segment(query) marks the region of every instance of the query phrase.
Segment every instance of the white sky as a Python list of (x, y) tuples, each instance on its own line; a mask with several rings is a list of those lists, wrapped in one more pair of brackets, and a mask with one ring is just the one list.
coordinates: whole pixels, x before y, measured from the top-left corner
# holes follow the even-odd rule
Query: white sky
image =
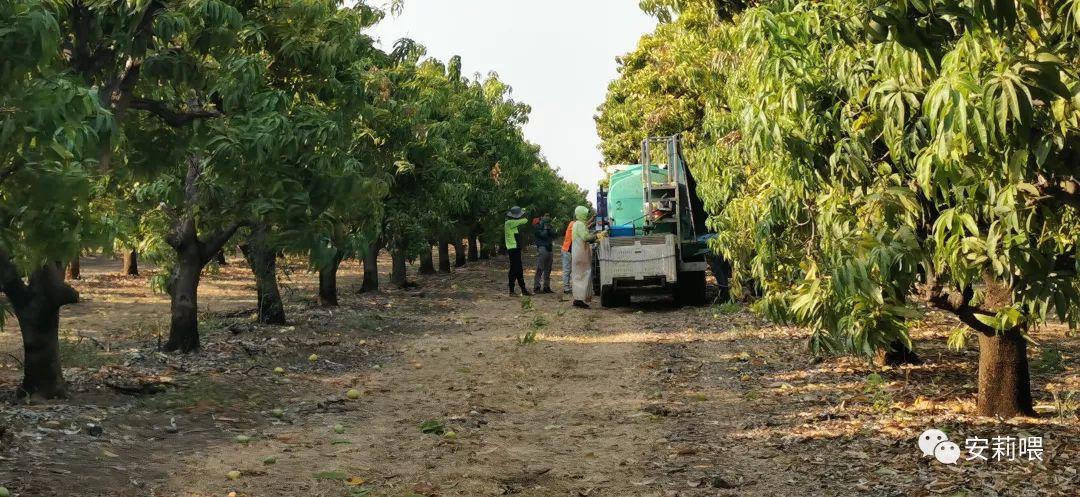
[(429, 55), (444, 61), (455, 55), (463, 56), (463, 75), (498, 73), (501, 80), (513, 87), (513, 99), (529, 104), (533, 110), (525, 130), (526, 138), (542, 146), (542, 152), (564, 177), (593, 192), (602, 173), (598, 166), (601, 160), (593, 116), (604, 99), (608, 83), (617, 76), (616, 57), (634, 49), (640, 36), (653, 30), (656, 21), (638, 9), (638, 0), (405, 0), (403, 13), (399, 17), (389, 16), (375, 27), (371, 35), (381, 40), (383, 49), (390, 50), (397, 39), (408, 37), (425, 46)]

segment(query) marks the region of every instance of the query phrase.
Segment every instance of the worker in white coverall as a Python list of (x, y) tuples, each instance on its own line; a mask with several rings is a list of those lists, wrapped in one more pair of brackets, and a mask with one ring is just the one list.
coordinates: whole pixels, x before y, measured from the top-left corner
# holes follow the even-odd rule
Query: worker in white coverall
[(578, 206), (575, 210), (575, 220), (572, 230), (573, 239), (572, 244), (572, 283), (573, 305), (580, 308), (589, 308), (589, 302), (593, 296), (592, 275), (592, 256), (593, 252), (591, 243), (597, 240), (597, 236), (591, 233), (586, 223), (589, 215), (589, 209), (584, 206)]

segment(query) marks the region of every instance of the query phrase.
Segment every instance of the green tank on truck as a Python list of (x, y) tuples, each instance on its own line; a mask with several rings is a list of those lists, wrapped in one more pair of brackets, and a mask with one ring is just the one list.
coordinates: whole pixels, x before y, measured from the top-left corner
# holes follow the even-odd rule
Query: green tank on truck
[[(608, 183), (607, 200), (607, 211), (610, 225), (617, 230), (621, 228), (627, 229), (633, 228), (636, 234), (642, 234), (645, 226), (645, 199), (644, 184), (642, 180), (644, 167), (639, 164), (614, 167)], [(654, 180), (659, 181), (666, 177), (666, 173), (658, 166), (650, 166), (650, 174)]]
[(633, 294), (669, 292), (680, 305), (701, 305), (705, 303), (706, 244), (700, 238), (705, 232), (705, 212), (694, 191), (696, 184), (683, 159), (680, 139), (678, 135), (645, 139), (642, 144), (642, 160), (640, 164), (614, 165), (604, 168), (607, 175), (598, 194), (598, 228), (609, 235), (599, 240), (594, 261), (594, 288), (604, 307), (628, 305)]

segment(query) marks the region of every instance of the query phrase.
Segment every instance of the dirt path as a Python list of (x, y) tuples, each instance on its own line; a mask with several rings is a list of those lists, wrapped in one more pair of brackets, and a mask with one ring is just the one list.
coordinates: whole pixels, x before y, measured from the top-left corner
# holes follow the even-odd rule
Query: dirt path
[[(949, 326), (929, 321), (916, 335), (925, 364), (876, 370), (864, 361), (841, 357), (811, 362), (805, 353), (806, 331), (769, 325), (736, 305), (677, 309), (664, 300), (646, 300), (621, 310), (577, 310), (560, 294), (513, 299), (504, 295), (505, 261), (495, 260), (455, 269), (454, 274), (422, 277), (420, 289), (357, 295), (359, 267), (346, 264), (341, 275), (343, 307), (323, 310), (312, 303), (314, 278), (295, 268), (284, 281), (290, 326), (253, 326), (249, 317), (253, 287), (248, 272), (237, 264), (207, 277), (203, 293), (212, 303), (203, 317), (204, 350), (192, 356), (164, 355), (155, 350), (164, 325), (156, 318), (168, 304), (141, 281), (91, 274), (77, 285), (87, 301), (65, 312), (66, 375), (72, 384), (71, 400), (40, 405), (0, 404), (0, 482), (21, 497), (227, 497), (310, 496), (314, 497), (555, 496), (895, 496), (1072, 495), (1080, 480), (1074, 468), (1080, 459), (1080, 428), (1073, 413), (999, 423), (970, 416), (975, 352), (946, 350), (943, 338)], [(912, 440), (931, 425), (957, 435), (1040, 434), (1047, 438), (1046, 462), (967, 464), (951, 468), (920, 457)], [(1080, 389), (1080, 378), (1068, 359), (1079, 348), (1075, 337), (1049, 335), (1032, 354), (1036, 391), (1051, 382), (1062, 391)], [(13, 389), (18, 369), (0, 366), (0, 384)], [(4, 335), (1, 348), (18, 355), (12, 335)], [(163, 382), (162, 389), (130, 395), (148, 383)], [(102, 426), (103, 434), (90, 435), (86, 422)], [(535, 343), (520, 343), (529, 330), (538, 333)], [(358, 400), (344, 398), (350, 387), (362, 392)]]
[[(261, 460), (272, 453), (284, 454), (271, 470), (274, 476), (243, 478), (235, 487), (252, 495), (267, 495), (273, 490), (289, 495), (333, 495), (342, 484), (312, 477), (322, 471), (324, 478), (356, 477), (372, 483), (372, 495), (510, 495), (642, 495), (656, 483), (647, 464), (663, 440), (663, 420), (641, 410), (649, 391), (648, 346), (642, 342), (618, 340), (618, 333), (631, 331), (638, 316), (631, 311), (606, 313), (572, 309), (566, 300), (551, 294), (523, 300), (503, 297), (494, 290), (502, 274), (481, 267), (492, 291), (480, 293), (456, 309), (457, 319), (440, 326), (438, 316), (428, 316), (430, 327), (420, 336), (400, 344), (401, 361), (357, 377), (366, 394), (349, 411), (308, 417), (299, 425), (267, 430), (264, 440), (243, 451), (230, 446), (211, 453), (176, 476), (173, 484), (180, 486), (195, 479), (204, 480), (193, 490), (197, 496), (222, 490), (222, 483), (198, 475), (222, 475), (233, 468), (252, 473), (264, 470)], [(438, 421), (451, 436), (421, 433), (420, 425), (427, 421)], [(540, 330), (539, 342), (522, 346), (518, 341), (533, 325)], [(334, 436), (331, 426), (342, 424), (345, 433)]]

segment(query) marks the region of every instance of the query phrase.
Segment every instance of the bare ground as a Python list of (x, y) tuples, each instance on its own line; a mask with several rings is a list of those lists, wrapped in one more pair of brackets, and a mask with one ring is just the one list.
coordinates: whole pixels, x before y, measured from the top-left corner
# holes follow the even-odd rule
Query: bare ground
[[(621, 310), (577, 310), (558, 294), (522, 299), (505, 296), (505, 260), (474, 263), (449, 275), (420, 277), (420, 289), (357, 295), (359, 267), (347, 264), (342, 270), (342, 308), (320, 310), (312, 301), (314, 278), (296, 264), (283, 280), (290, 326), (255, 326), (250, 321), (255, 286), (238, 260), (206, 277), (200, 296), (204, 351), (191, 356), (158, 354), (168, 300), (149, 291), (148, 279), (111, 276), (120, 266), (110, 259), (92, 258), (83, 262), (84, 279), (76, 283), (85, 300), (64, 310), (65, 372), (73, 387), (70, 400), (31, 406), (10, 401), (0, 404), (0, 483), (19, 496), (291, 496), (704, 496), (719, 495), (908, 496), (1077, 495), (1080, 427), (1076, 417), (1080, 386), (1074, 358), (1080, 344), (1057, 327), (1043, 331), (1032, 351), (1034, 385), (1043, 417), (1003, 422), (972, 417), (976, 350), (950, 351), (943, 344), (951, 322), (931, 314), (916, 336), (925, 364), (885, 370), (846, 357), (811, 362), (805, 350), (806, 331), (767, 324), (738, 307), (676, 308), (661, 299), (649, 299)], [(930, 427), (943, 429), (962, 446), (965, 437), (1043, 436), (1043, 461), (995, 461), (947, 466), (921, 456), (914, 439)], [(0, 390), (11, 393), (18, 383), (21, 352), (13, 320), (0, 338)], [(536, 343), (520, 343), (529, 330), (538, 334)], [(351, 387), (362, 393), (356, 401), (344, 397)]]

